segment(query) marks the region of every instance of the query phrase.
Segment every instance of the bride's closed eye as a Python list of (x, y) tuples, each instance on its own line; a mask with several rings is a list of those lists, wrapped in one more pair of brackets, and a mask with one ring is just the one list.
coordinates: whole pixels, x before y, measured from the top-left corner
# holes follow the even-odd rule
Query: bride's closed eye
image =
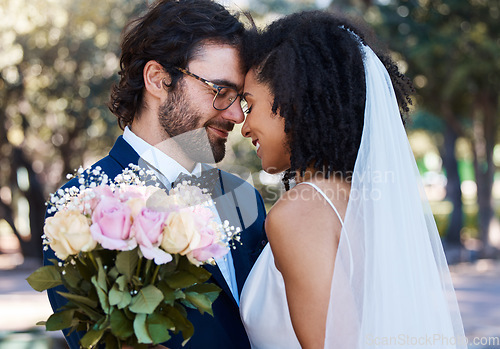
[(245, 116), (247, 116), (251, 113), (252, 109), (252, 106), (247, 106), (244, 110), (243, 108), (243, 112)]
[(251, 106), (245, 98), (241, 98), (241, 103), (240, 101), (241, 107), (241, 108), (245, 116), (245, 117), (250, 113), (252, 109), (252, 104)]

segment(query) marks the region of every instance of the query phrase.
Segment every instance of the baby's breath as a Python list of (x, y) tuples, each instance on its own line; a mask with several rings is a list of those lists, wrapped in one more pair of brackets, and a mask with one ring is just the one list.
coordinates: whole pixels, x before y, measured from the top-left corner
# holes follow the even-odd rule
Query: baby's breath
[[(147, 182), (157, 187), (160, 186), (153, 170), (146, 170), (135, 164), (130, 164), (127, 168), (112, 181), (109, 180), (109, 176), (103, 172), (101, 167), (97, 166), (93, 168), (83, 169), (83, 167), (79, 167), (74, 174), (67, 174), (66, 179), (76, 179), (78, 185), (63, 189), (60, 189), (51, 194), (46, 204), (48, 213), (52, 214), (58, 211), (65, 210), (79, 210), (82, 212), (88, 212), (90, 208), (89, 201), (97, 197), (93, 191), (85, 192), (87, 188), (95, 188), (100, 185), (108, 185), (112, 191), (127, 185), (145, 186)], [(84, 191), (85, 195), (81, 195)]]

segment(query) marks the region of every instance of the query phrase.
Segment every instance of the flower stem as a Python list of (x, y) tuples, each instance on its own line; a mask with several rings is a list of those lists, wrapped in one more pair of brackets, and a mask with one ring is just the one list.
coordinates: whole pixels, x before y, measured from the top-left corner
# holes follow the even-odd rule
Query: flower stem
[(159, 273), (160, 265), (156, 265), (150, 284), (153, 284), (153, 286), (155, 282), (158, 274)]
[(92, 251), (89, 251), (88, 254), (89, 258), (91, 261), (96, 270), (96, 271), (100, 269), (99, 268), (96, 261)]
[(142, 264), (142, 258), (139, 258), (139, 259), (136, 269), (136, 273), (135, 273), (137, 277), (139, 277), (140, 271)]
[(146, 263), (145, 269), (144, 272), (144, 284), (146, 284), (146, 281), (148, 278), (149, 273), (152, 262), (152, 260), (148, 259)]

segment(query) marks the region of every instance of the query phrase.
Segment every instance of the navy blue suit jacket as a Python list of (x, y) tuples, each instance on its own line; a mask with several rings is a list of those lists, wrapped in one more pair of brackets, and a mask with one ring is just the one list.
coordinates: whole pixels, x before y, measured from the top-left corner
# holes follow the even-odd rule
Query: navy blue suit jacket
[[(265, 208), (260, 194), (250, 185), (234, 175), (221, 171), (219, 192), (212, 195), (216, 202), (216, 206), (222, 221), (227, 219), (235, 226), (239, 225), (242, 229), (241, 237), (242, 245), (237, 244), (237, 248), (231, 251), (235, 269), (238, 291), (241, 294), (244, 283), (252, 267), (267, 241), (264, 230)], [(250, 348), (249, 342), (240, 318), (239, 309), (222, 274), (217, 266), (208, 265), (204, 267), (213, 275), (209, 282), (213, 282), (223, 289), (213, 305), (214, 318), (208, 314), (201, 315), (197, 310), (188, 309), (188, 319), (193, 323), (195, 330), (194, 335), (184, 347), (180, 346), (183, 340), (180, 334), (163, 344), (172, 349), (178, 348), (231, 349), (240, 349)], [(120, 136), (115, 143), (108, 156), (95, 163), (92, 167), (100, 166), (110, 179), (121, 173), (123, 169), (131, 163), (138, 164), (139, 156), (129, 144)], [(55, 292), (65, 291), (64, 287), (60, 286), (48, 290), (48, 296), (54, 312), (66, 303), (66, 299)], [(84, 334), (74, 332), (65, 338), (71, 349), (79, 348), (79, 341)], [(48, 260), (56, 258), (53, 250), (49, 249), (44, 252), (44, 264), (51, 264)], [(79, 186), (74, 179), (62, 187)]]

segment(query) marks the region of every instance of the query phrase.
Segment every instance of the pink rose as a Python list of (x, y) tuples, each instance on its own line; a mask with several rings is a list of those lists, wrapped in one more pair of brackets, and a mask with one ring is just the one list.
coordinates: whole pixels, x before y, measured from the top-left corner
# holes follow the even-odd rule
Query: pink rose
[(91, 214), (103, 197), (113, 197), (113, 192), (111, 188), (107, 185), (100, 185), (93, 188), (87, 188), (78, 195), (78, 199), (83, 205), (83, 212), (81, 213), (87, 214)]
[(96, 207), (92, 215), (92, 224), (90, 228), (93, 238), (101, 244), (104, 248), (112, 250), (129, 250), (134, 248), (138, 245), (135, 240), (130, 238), (131, 219), (131, 210), (127, 205), (112, 197), (104, 196)]
[(134, 235), (145, 258), (154, 260), (157, 265), (168, 263), (172, 260), (172, 256), (159, 248), (162, 239), (163, 225), (166, 219), (167, 215), (166, 213), (153, 210), (144, 207), (134, 219), (134, 222), (131, 228), (132, 234)]
[(157, 191), (162, 190), (158, 188), (153, 186), (126, 185), (126, 186), (120, 187), (117, 193), (119, 199), (123, 202), (133, 199), (141, 199), (145, 201), (153, 194)]
[(212, 210), (208, 207), (196, 206), (194, 210), (197, 225), (200, 228), (199, 233), (199, 239), (195, 248), (191, 252), (188, 257), (193, 263), (192, 257), (201, 262), (205, 262), (211, 258), (217, 259), (221, 258), (229, 252), (228, 246), (220, 241), (222, 237), (217, 226), (217, 224), (213, 219), (214, 215)]
[[(223, 257), (229, 252), (229, 248), (224, 244), (219, 242), (212, 244), (208, 245), (202, 248), (196, 249), (191, 252), (193, 257), (200, 262), (206, 262), (211, 258), (218, 259)], [(188, 258), (192, 261), (192, 260), (189, 255), (188, 254)], [(198, 264), (200, 263), (195, 263)]]

